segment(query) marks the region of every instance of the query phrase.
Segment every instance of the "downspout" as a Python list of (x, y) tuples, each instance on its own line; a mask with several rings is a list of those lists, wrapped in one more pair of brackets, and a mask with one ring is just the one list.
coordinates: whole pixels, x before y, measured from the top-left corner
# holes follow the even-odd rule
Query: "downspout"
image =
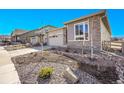
[(92, 16), (91, 26), (92, 30), (91, 31), (91, 60), (93, 57), (93, 42), (92, 31), (94, 30), (93, 23), (93, 18)]

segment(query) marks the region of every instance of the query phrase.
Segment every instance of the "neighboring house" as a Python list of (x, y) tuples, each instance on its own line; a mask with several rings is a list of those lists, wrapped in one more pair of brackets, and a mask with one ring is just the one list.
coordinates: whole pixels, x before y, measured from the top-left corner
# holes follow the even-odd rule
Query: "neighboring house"
[(110, 41), (111, 39), (111, 34), (110, 27), (108, 21), (107, 14), (106, 16), (106, 11), (101, 11), (90, 15), (75, 19), (68, 22), (65, 22), (64, 25), (66, 26), (67, 30), (67, 46), (73, 48), (82, 48), (82, 44), (83, 45), (87, 47), (89, 47), (93, 46), (93, 48), (97, 50), (101, 50), (102, 48), (102, 42), (105, 41)]
[(11, 34), (11, 40), (12, 42), (16, 42), (20, 41), (19, 35), (20, 36), (22, 34), (28, 32), (25, 30), (19, 29), (15, 29)]
[(11, 40), (11, 36), (7, 35), (0, 35), (0, 46), (3, 46), (9, 44)]
[(42, 43), (43, 42), (45, 44), (47, 44), (48, 40), (48, 36), (47, 35), (48, 31), (55, 29), (56, 29), (56, 27), (49, 25), (47, 25), (38, 29), (32, 30), (20, 35), (19, 37), (21, 41), (21, 42), (26, 43), (30, 43), (34, 45), (37, 45), (38, 43), (38, 45)]
[(48, 45), (51, 46), (63, 46), (67, 44), (67, 43), (66, 39), (67, 41), (66, 36), (66, 27), (62, 27), (64, 28), (59, 28), (52, 30), (48, 32)]
[(16, 36), (16, 40), (17, 39), (17, 35), (21, 41), (25, 43), (32, 43), (34, 45), (44, 43), (44, 44), (48, 44), (50, 46), (65, 46), (72, 48), (77, 48), (81, 49), (83, 47), (90, 48), (91, 50), (91, 47), (95, 49), (96, 50), (102, 50), (102, 42), (106, 41), (110, 41), (111, 39), (111, 32), (108, 20), (106, 13), (106, 11), (102, 10), (104, 11), (102, 11), (89, 15), (79, 18), (69, 21), (64, 23), (65, 26), (61, 28), (57, 28), (53, 26), (49, 25), (45, 26), (41, 28), (26, 32), (22, 34), (16, 35), (18, 34), (13, 33), (12, 36)]
[(7, 35), (0, 35), (0, 41), (6, 41), (10, 42), (11, 40), (11, 36)]

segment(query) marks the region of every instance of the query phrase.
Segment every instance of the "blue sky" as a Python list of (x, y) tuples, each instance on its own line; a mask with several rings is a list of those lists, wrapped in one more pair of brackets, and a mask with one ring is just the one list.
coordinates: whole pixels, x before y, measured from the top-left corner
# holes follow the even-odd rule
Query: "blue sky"
[[(64, 22), (77, 18), (78, 18), (85, 15), (94, 13), (100, 10), (96, 9), (36, 9), (38, 10), (30, 9), (12, 9), (4, 10), (0, 9), (0, 34), (5, 35), (10, 35), (10, 34), (13, 30), (17, 28), (18, 29), (31, 30), (39, 28), (45, 25), (51, 25), (59, 27), (62, 27)], [(124, 10), (118, 10), (112, 9), (114, 10), (109, 9), (111, 10), (107, 10), (107, 13), (110, 25), (112, 32), (112, 36), (120, 36), (118, 37), (124, 36), (124, 28), (123, 30), (124, 24)]]

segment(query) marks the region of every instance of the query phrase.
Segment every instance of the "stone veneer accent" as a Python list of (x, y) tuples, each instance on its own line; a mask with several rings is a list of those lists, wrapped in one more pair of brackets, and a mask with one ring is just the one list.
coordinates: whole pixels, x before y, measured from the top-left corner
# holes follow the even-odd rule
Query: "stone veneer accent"
[[(89, 17), (91, 18), (81, 20), (73, 23), (68, 24), (67, 27), (67, 38), (68, 40), (67, 45), (68, 47), (77, 48), (82, 48), (82, 41), (74, 41), (74, 24), (79, 23), (85, 21), (89, 21), (89, 37), (89, 41), (85, 41), (84, 43), (84, 47), (85, 46), (90, 48), (91, 44), (91, 34), (90, 33), (92, 33), (93, 43), (93, 45), (94, 49), (100, 51), (101, 49), (101, 39), (100, 24), (100, 17), (99, 16), (95, 16), (93, 17)], [(92, 24), (93, 22), (93, 26), (92, 28)]]

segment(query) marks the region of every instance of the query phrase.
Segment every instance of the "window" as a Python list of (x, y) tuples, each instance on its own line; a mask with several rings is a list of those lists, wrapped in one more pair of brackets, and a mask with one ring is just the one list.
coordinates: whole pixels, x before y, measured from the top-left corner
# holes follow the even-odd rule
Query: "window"
[(88, 25), (89, 26), (88, 22), (84, 22), (82, 23), (76, 24), (75, 27), (75, 40), (88, 40), (89, 32), (88, 34), (89, 29)]
[(78, 25), (75, 26), (76, 34), (77, 35), (79, 35), (79, 29)]
[(80, 25), (80, 35), (83, 35), (83, 25)]
[(88, 40), (88, 24), (85, 24), (85, 40)]

